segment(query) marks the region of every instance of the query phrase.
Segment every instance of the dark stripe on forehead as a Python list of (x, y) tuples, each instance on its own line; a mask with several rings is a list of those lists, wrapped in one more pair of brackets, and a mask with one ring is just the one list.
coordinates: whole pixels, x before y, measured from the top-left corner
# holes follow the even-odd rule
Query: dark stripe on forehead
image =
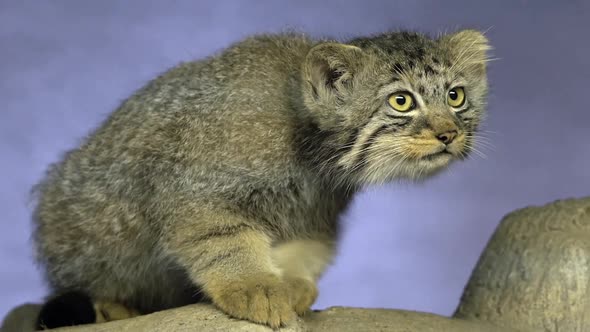
[(426, 74), (427, 75), (433, 76), (438, 74), (438, 71), (437, 71), (429, 65), (426, 65), (424, 69), (424, 71)]
[(419, 44), (414, 42), (414, 43), (408, 45), (404, 45), (408, 48), (403, 49), (404, 56), (409, 59), (413, 59), (420, 62), (424, 60), (424, 57), (426, 52), (423, 46)]
[(383, 88), (394, 83), (401, 81), (401, 75), (400, 75), (396, 73), (392, 73), (392, 75), (389, 79), (389, 80), (379, 85), (378, 88), (375, 89), (375, 97), (377, 98), (381, 98), (381, 97), (380, 93)]
[(404, 72), (404, 69), (402, 65), (398, 63), (395, 63), (393, 66), (393, 71), (394, 75), (398, 75)]

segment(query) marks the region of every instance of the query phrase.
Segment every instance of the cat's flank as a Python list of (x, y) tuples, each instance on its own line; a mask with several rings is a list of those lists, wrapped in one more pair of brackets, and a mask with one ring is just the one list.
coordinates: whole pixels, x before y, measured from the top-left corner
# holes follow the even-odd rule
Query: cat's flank
[(156, 78), (128, 99), (96, 130), (79, 147), (66, 153), (61, 162), (53, 165), (37, 188), (37, 203), (34, 215), (37, 254), (53, 294), (39, 318), (39, 326), (51, 327), (116, 319), (184, 305), (206, 299), (231, 316), (278, 327), (309, 310), (317, 295), (316, 282), (332, 258), (339, 230), (338, 218), (360, 187), (401, 179), (422, 180), (468, 155), (487, 100), (486, 62), (487, 40), (479, 31), (465, 30), (435, 39), (414, 32), (396, 32), (345, 41), (315, 40), (296, 34), (265, 35), (248, 38), (207, 59), (181, 64)]

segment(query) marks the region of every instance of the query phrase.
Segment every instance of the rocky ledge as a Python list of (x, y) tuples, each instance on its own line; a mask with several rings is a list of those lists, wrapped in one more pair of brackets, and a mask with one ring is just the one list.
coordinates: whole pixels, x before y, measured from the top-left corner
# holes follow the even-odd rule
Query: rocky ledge
[[(561, 200), (542, 206), (527, 207), (508, 214), (502, 221), (481, 256), (466, 287), (459, 306), (453, 317), (444, 317), (426, 313), (387, 309), (372, 309), (337, 307), (310, 313), (290, 326), (283, 328), (281, 332), (318, 331), (337, 331), (446, 332), (509, 332), (513, 331), (530, 332), (544, 331), (549, 332), (565, 331), (572, 332), (590, 331), (590, 243), (590, 197), (580, 199)], [(113, 322), (61, 329), (59, 331), (216, 331), (273, 331), (268, 327), (230, 318), (209, 305), (199, 304)], [(32, 323), (40, 306), (33, 304), (27, 304), (16, 308), (6, 317), (0, 332), (21, 332), (32, 331)]]

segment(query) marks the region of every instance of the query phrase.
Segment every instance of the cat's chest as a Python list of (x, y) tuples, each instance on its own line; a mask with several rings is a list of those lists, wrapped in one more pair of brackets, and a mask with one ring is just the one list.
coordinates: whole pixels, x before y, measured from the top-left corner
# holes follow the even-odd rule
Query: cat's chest
[(271, 230), (280, 238), (297, 238), (309, 236), (316, 234), (336, 234), (338, 230), (338, 218), (347, 205), (349, 200), (348, 196), (343, 193), (332, 190), (312, 179), (291, 179), (280, 185), (254, 188), (249, 193), (245, 207), (265, 226)]

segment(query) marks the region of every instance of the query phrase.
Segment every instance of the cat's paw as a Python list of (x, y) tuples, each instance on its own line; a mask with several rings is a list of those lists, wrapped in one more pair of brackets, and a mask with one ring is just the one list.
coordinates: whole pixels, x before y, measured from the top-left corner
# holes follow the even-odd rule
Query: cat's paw
[(121, 304), (113, 302), (98, 301), (94, 303), (94, 307), (96, 315), (96, 323), (99, 323), (112, 321), (131, 318), (139, 316), (139, 312), (131, 308), (125, 306)]
[(293, 307), (297, 314), (302, 315), (306, 313), (311, 307), (311, 306), (316, 300), (318, 295), (318, 291), (315, 283), (306, 279), (294, 277), (285, 277), (285, 283), (289, 288), (289, 292), (291, 295), (291, 300)]
[(282, 281), (280, 277), (272, 274), (263, 274), (225, 283), (219, 283), (209, 290), (209, 295), (215, 304), (222, 310), (231, 316), (252, 321), (258, 323), (265, 324), (275, 328), (286, 325), (297, 317), (291, 300), (293, 296), (289, 293), (295, 289)]

